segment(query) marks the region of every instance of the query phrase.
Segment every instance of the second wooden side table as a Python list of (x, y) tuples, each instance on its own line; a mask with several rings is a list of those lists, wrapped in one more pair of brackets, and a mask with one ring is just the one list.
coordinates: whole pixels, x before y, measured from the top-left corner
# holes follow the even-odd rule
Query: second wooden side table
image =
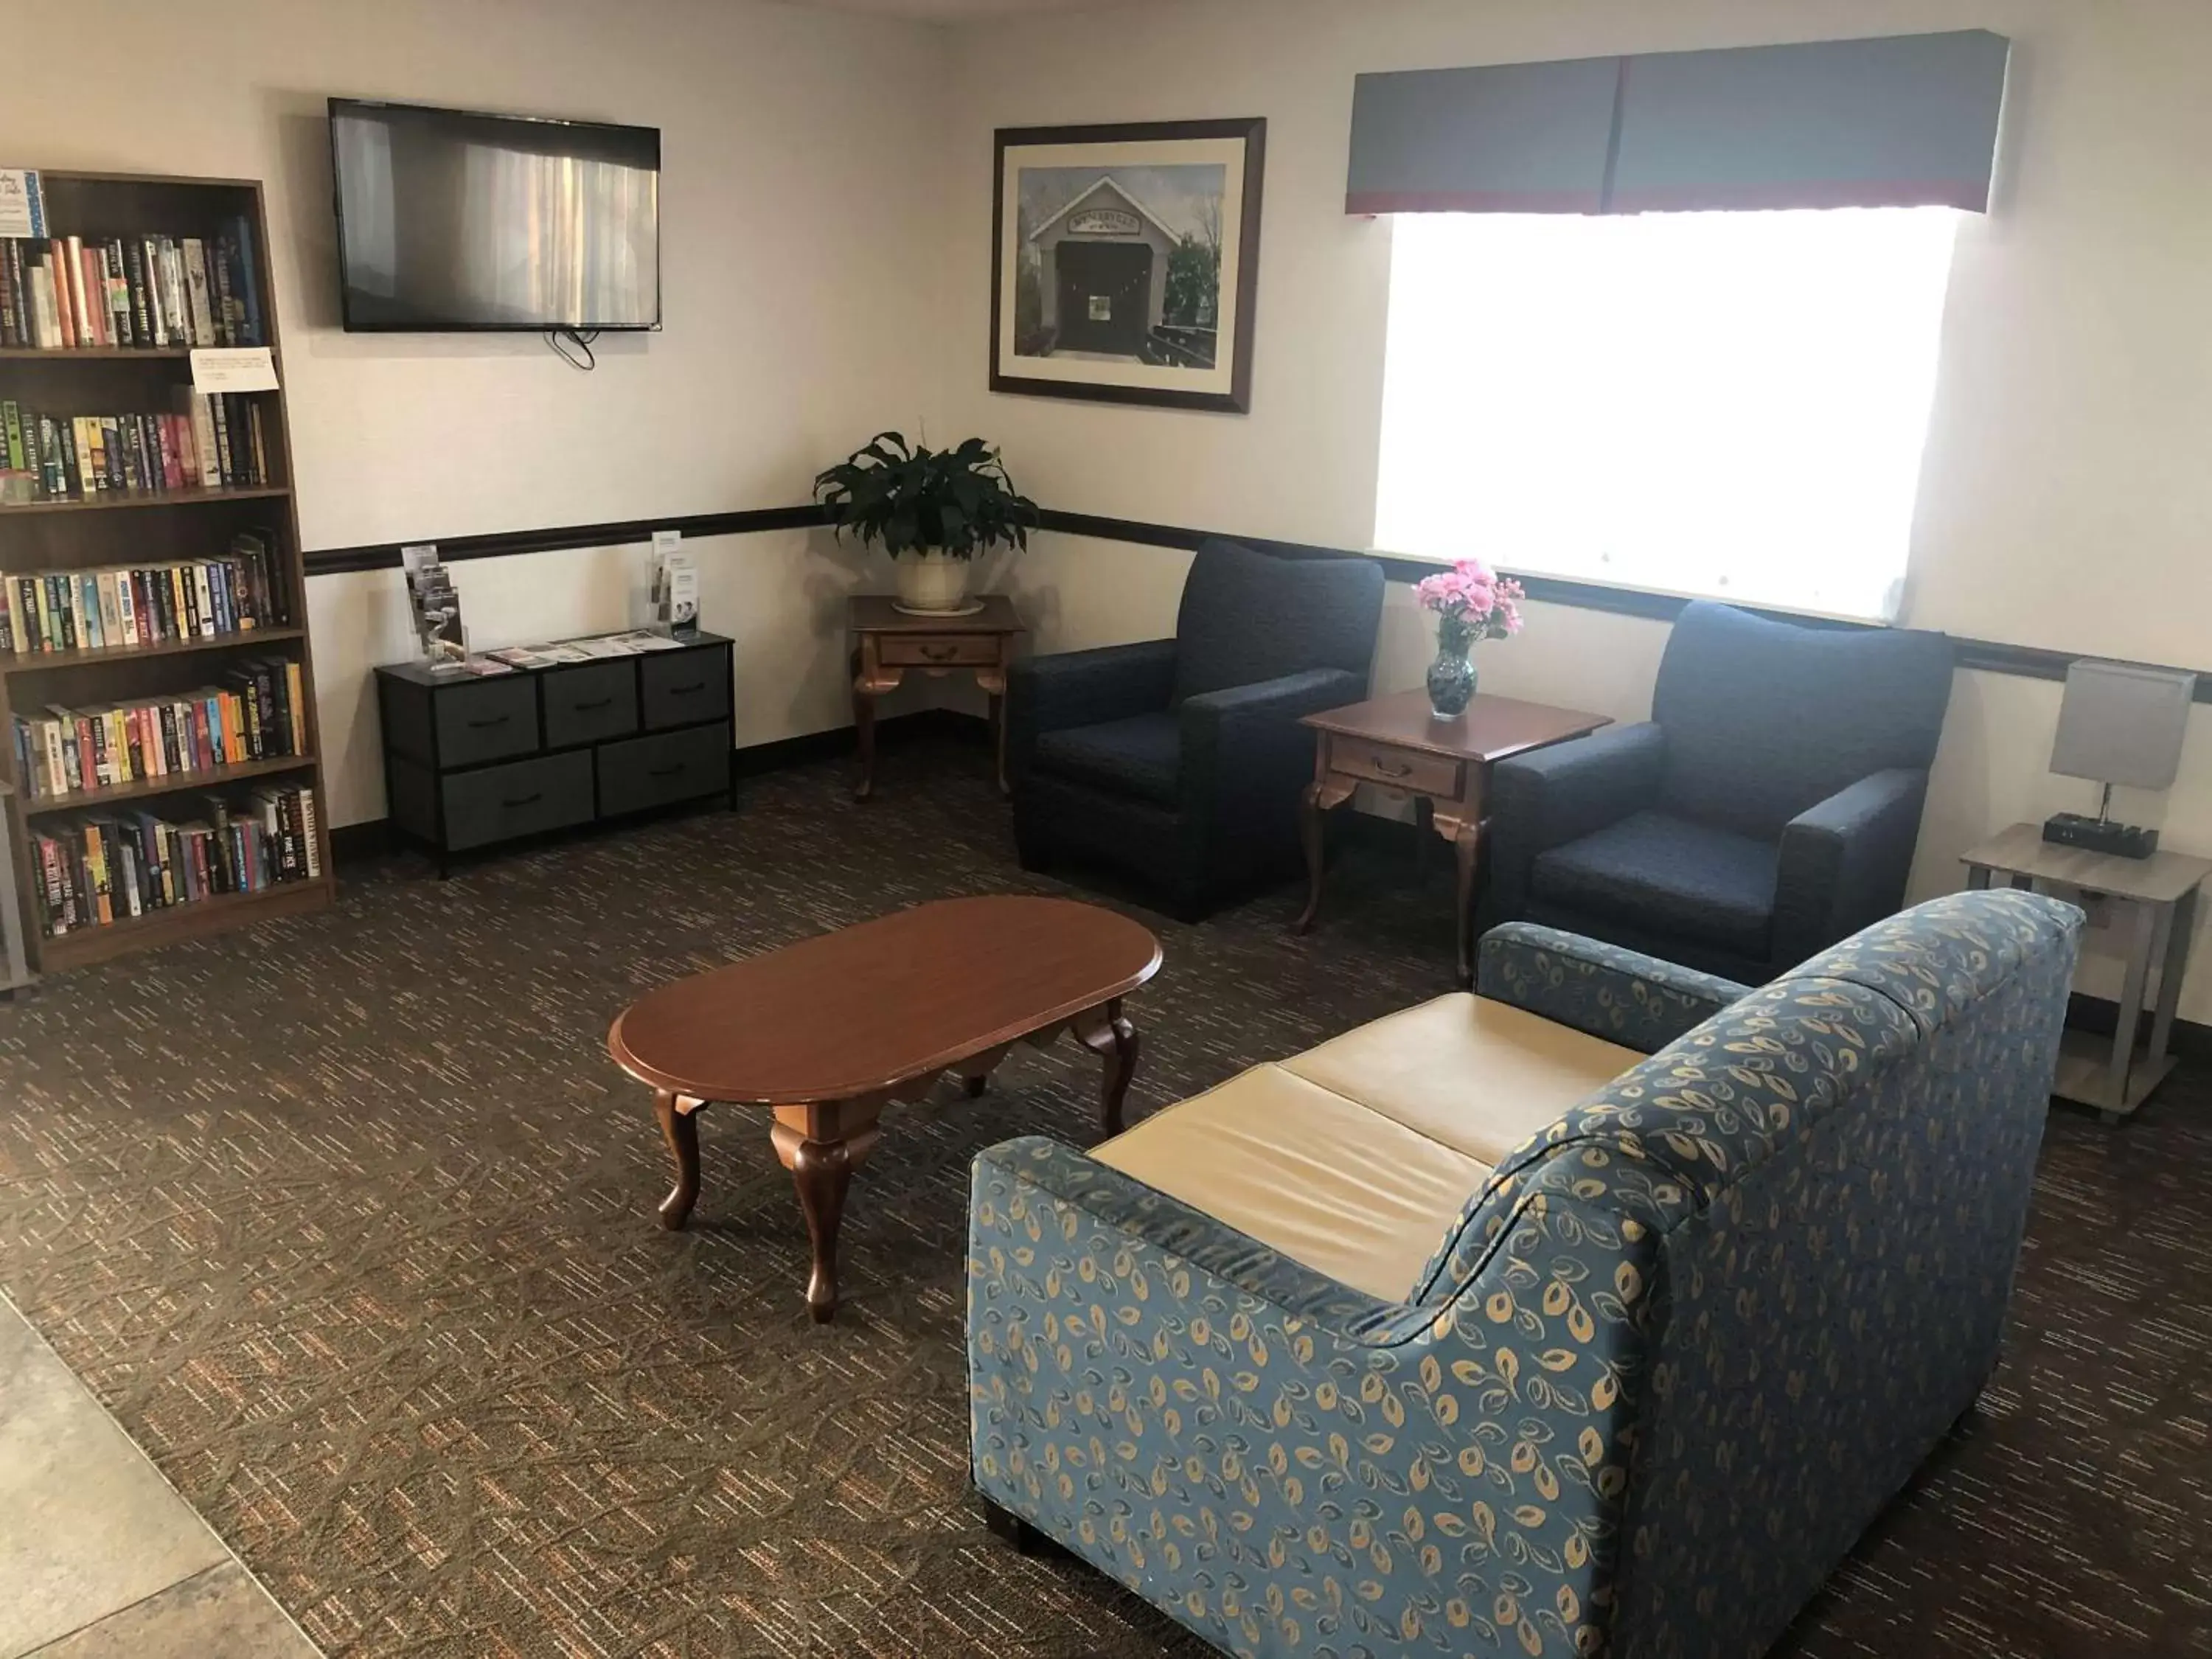
[(876, 698), (900, 686), (909, 670), (938, 677), (954, 671), (970, 672), (988, 697), (999, 790), (1006, 794), (1004, 700), (1016, 639), (1024, 630), (1010, 598), (995, 594), (983, 597), (981, 609), (969, 616), (924, 616), (901, 611), (888, 595), (857, 595), (849, 601), (848, 629), (854, 640), (854, 705), (860, 765), (854, 797), (864, 801), (872, 794), (874, 777)]
[(1310, 879), (1310, 900), (1296, 927), (1302, 934), (1312, 927), (1323, 889), (1322, 824), (1324, 813), (1347, 800), (1362, 783), (1376, 785), (1392, 795), (1428, 802), (1433, 829), (1455, 848), (1457, 874), (1457, 975), (1463, 988), (1473, 979), (1472, 912), (1489, 769), (1496, 761), (1588, 733), (1612, 722), (1608, 716), (1502, 697), (1478, 695), (1462, 715), (1447, 720), (1432, 716), (1425, 692), (1415, 690), (1304, 716), (1304, 723), (1317, 732), (1316, 778), (1305, 795), (1304, 845)]

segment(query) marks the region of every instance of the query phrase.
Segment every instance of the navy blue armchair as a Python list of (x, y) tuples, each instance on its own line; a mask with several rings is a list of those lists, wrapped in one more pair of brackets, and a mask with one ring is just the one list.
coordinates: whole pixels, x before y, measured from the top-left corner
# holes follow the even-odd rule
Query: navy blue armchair
[(1008, 689), (1007, 752), (1018, 848), (1024, 867), (1042, 870), (1066, 853), (1112, 865), (1149, 881), (1175, 915), (1194, 920), (1233, 893), (1293, 872), (1299, 864), (1298, 796), (1312, 776), (1314, 739), (1299, 716), (1358, 701), (1365, 695), (1384, 582), (1379, 567), (1365, 560), (1284, 558), (1212, 540), (1200, 549), (1185, 581), (1176, 638), (1026, 659), (1013, 665)]
[(1498, 764), (1492, 773), (1484, 926), (1523, 919), (1599, 939), (1748, 983), (1762, 983), (1900, 907), (1949, 691), (1953, 653), (1946, 636), (1924, 631), (1797, 627), (1717, 604), (1694, 602), (1681, 611), (1662, 659), (1650, 723), (1620, 726)]

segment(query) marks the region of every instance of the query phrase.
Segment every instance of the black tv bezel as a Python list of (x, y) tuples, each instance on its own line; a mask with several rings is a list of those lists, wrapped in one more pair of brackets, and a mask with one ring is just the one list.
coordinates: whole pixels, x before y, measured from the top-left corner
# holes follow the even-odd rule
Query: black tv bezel
[(344, 224), (334, 123), (341, 110), (400, 110), (519, 124), (651, 135), (659, 176), (662, 129), (617, 123), (516, 114), (503, 112), (419, 104), (400, 100), (331, 96), (326, 99), (333, 213), (337, 231), (337, 283), (342, 331), (360, 334), (447, 334), (648, 333), (663, 330), (665, 309), (661, 269), (662, 240), (656, 191), (654, 318), (650, 323), (452, 323), (432, 325), (356, 322), (350, 309)]

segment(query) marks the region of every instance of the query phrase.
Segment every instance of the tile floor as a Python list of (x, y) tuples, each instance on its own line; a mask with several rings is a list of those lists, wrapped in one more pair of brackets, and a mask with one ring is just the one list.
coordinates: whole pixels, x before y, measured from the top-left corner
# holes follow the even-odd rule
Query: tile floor
[(316, 1659), (317, 1651), (9, 1302), (0, 1297), (0, 1659)]

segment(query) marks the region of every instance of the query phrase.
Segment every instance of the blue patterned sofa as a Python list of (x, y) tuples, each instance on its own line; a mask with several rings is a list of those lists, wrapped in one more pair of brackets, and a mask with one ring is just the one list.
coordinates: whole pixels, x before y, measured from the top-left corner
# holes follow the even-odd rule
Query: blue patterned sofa
[(1482, 941), (1479, 995), (1441, 998), (1170, 1108), (1087, 1154), (1038, 1137), (992, 1147), (974, 1168), (968, 1311), (974, 1479), (999, 1530), (1063, 1545), (1229, 1652), (1321, 1659), (1479, 1654), (1746, 1659), (1767, 1647), (1978, 1392), (1996, 1360), (2081, 920), (2072, 908), (2026, 893), (1990, 891), (1940, 899), (1873, 927), (1757, 991), (1531, 925), (1496, 929)]

